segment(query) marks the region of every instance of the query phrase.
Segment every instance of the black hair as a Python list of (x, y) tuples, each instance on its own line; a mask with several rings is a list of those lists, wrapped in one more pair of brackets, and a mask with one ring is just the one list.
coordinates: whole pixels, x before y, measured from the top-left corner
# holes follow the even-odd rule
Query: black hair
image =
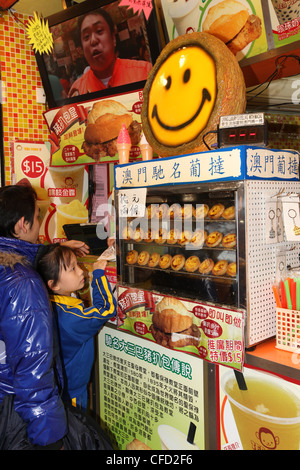
[(33, 224), (36, 206), (36, 202), (37, 196), (35, 190), (30, 186), (14, 185), (11, 185), (0, 188), (0, 236), (11, 238), (15, 238), (15, 225), (23, 216), (26, 223), (29, 222), (31, 228)]
[(79, 17), (78, 22), (78, 30), (79, 42), (81, 45), (81, 29), (82, 23), (85, 18), (90, 15), (98, 15), (102, 16), (107, 23), (109, 27), (112, 37), (115, 31), (115, 26), (113, 21), (110, 15), (106, 10), (102, 8), (97, 9), (89, 12)]
[(48, 281), (52, 281), (54, 287), (58, 283), (59, 279), (60, 273), (62, 269), (66, 270), (70, 266), (73, 255), (75, 256), (73, 249), (67, 246), (56, 244), (42, 246), (37, 255), (35, 262), (35, 267), (38, 272), (42, 278), (46, 286), (51, 293), (52, 291), (48, 285)]

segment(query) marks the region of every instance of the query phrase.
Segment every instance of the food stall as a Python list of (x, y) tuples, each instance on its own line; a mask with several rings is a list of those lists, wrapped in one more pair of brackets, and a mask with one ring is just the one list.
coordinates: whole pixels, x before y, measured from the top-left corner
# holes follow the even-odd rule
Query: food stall
[[(117, 230), (118, 302), (118, 331), (113, 331), (108, 325), (102, 333), (99, 348), (106, 354), (119, 352), (121, 342), (125, 342), (125, 353), (134, 356), (138, 370), (139, 359), (145, 361), (147, 350), (171, 357), (176, 354), (189, 365), (191, 382), (201, 376), (201, 406), (191, 421), (198, 425), (194, 444), (201, 448), (249, 449), (247, 437), (235, 433), (238, 417), (232, 418), (228, 388), (224, 385), (226, 377), (246, 379), (250, 388), (249, 372), (254, 368), (255, 379), (268, 382), (270, 376), (264, 373), (264, 364), (257, 362), (250, 351), (276, 335), (276, 307), (272, 288), (276, 279), (278, 243), (269, 243), (266, 234), (266, 207), (279, 194), (296, 192), (299, 184), (299, 158), (297, 152), (272, 150), (264, 147), (241, 146), (194, 154), (116, 166), (115, 175)], [(156, 449), (161, 448), (157, 438), (161, 433), (161, 426), (170, 426), (173, 432), (188, 436), (188, 424), (166, 410), (159, 420), (150, 419), (151, 433), (142, 435), (141, 425), (136, 425), (136, 433), (143, 444)], [(288, 240), (280, 239), (280, 249), (287, 265), (298, 265), (299, 253)], [(128, 430), (125, 437), (114, 422), (108, 420), (125, 447), (133, 437)], [(151, 378), (150, 366), (155, 367), (153, 360), (147, 363), (141, 376), (146, 384)], [(272, 386), (279, 388), (290, 382), (281, 376)], [(147, 400), (150, 396), (147, 388), (137, 400)], [(263, 448), (263, 435), (260, 441), (250, 444), (256, 448)], [(280, 437), (276, 446), (280, 449), (288, 444)], [(299, 401), (299, 388), (297, 383), (295, 392), (288, 392)], [(174, 325), (170, 320), (170, 311), (178, 317)], [(109, 402), (107, 398), (100, 409), (105, 413)], [(276, 431), (268, 427), (279, 437), (281, 423)], [(132, 353), (128, 352), (128, 341), (132, 346)], [(144, 404), (144, 413), (148, 414), (148, 405)], [(253, 431), (254, 436), (265, 423)], [(272, 371), (278, 374), (276, 366)]]

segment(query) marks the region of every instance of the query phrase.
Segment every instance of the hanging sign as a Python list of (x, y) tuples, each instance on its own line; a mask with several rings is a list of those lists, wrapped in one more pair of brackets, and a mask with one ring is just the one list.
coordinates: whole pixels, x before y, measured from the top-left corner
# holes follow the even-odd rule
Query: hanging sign
[(38, 13), (34, 12), (34, 18), (29, 20), (29, 24), (27, 26), (27, 34), (30, 40), (29, 44), (31, 44), (34, 51), (40, 53), (40, 54), (45, 53), (50, 53), (53, 48), (53, 39), (48, 26), (48, 22), (38, 17)]

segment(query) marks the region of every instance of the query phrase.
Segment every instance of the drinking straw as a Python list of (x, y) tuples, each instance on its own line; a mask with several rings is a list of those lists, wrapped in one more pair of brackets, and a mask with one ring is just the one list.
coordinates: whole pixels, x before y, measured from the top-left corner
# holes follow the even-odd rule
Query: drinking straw
[(243, 373), (239, 371), (235, 370), (234, 369), (234, 373), (240, 390), (244, 391), (248, 390), (247, 387)]
[(300, 278), (296, 278), (296, 310), (300, 310)]
[(280, 282), (281, 294), (281, 304), (282, 308), (287, 308), (287, 301), (285, 289), (284, 282), (282, 281)]
[(286, 293), (287, 307), (288, 309), (292, 309), (292, 304), (290, 290), (289, 284), (289, 280), (288, 279), (284, 281), (285, 293)]
[(293, 279), (292, 281), (291, 297), (292, 303), (292, 309), (295, 310), (296, 310), (296, 283)]
[(187, 438), (187, 442), (190, 442), (188, 443), (193, 444), (194, 440), (195, 433), (196, 431), (196, 427), (194, 423), (192, 422), (190, 422), (190, 424)]
[(276, 305), (279, 309), (281, 307), (281, 303), (279, 293), (277, 288), (274, 284), (272, 287), (273, 289)]

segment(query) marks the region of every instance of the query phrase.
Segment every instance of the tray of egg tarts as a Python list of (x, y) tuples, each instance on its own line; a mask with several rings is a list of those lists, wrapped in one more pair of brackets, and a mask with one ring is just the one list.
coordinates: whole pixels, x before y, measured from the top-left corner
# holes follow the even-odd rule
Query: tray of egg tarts
[[(195, 206), (188, 204), (181, 206), (177, 203), (170, 206), (166, 204), (155, 205), (151, 204), (146, 207), (146, 215), (147, 219), (170, 220), (169, 229), (161, 227), (155, 229), (151, 227), (146, 230), (140, 227), (133, 228), (129, 225), (122, 229), (122, 239), (132, 243), (142, 244), (140, 251), (135, 244), (134, 249), (128, 251), (125, 262), (129, 265), (180, 272), (217, 276), (226, 276), (230, 278), (236, 278), (236, 262), (231, 262), (224, 259), (213, 260), (214, 256), (205, 256), (187, 255), (187, 250), (211, 249), (216, 250), (235, 250), (237, 241), (235, 232), (226, 228), (226, 223), (222, 225), (222, 229), (214, 230), (213, 225), (205, 223), (212, 221), (235, 221), (235, 205), (226, 206), (220, 203), (215, 204), (210, 207), (206, 204), (199, 204)], [(180, 253), (172, 254), (168, 253), (162, 254), (146, 248), (143, 244), (155, 244), (159, 246), (181, 247), (187, 249), (184, 254)], [(202, 228), (194, 230), (179, 230), (179, 224), (172, 225), (172, 220), (177, 221), (181, 219), (186, 220), (190, 219), (203, 221)]]

